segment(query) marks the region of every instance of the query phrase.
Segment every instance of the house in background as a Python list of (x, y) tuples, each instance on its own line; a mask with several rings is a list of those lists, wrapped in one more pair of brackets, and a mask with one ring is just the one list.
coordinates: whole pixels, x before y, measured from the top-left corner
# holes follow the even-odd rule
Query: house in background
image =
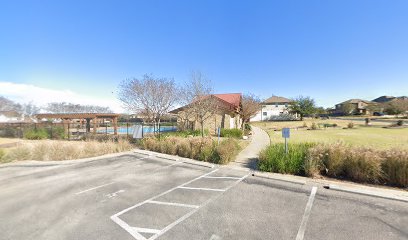
[(272, 96), (261, 103), (262, 105), (262, 109), (255, 116), (250, 119), (251, 122), (259, 121), (278, 120), (285, 120), (293, 118), (296, 118), (296, 116), (289, 113), (289, 107), (293, 101), (293, 100), (284, 97), (276, 96)]
[(382, 96), (377, 98), (373, 100), (372, 101), (372, 102), (381, 103), (385, 103), (393, 100), (397, 97), (391, 96)]
[[(206, 129), (212, 134), (216, 134), (218, 127), (228, 129), (238, 128), (241, 126), (242, 120), (240, 116), (240, 112), (242, 108), (242, 93), (227, 93), (225, 94), (212, 94), (207, 96), (208, 100), (214, 101), (217, 109), (214, 115), (207, 119), (204, 123), (204, 129)], [(178, 118), (178, 124), (180, 129), (197, 130), (201, 130), (201, 125), (194, 116), (187, 116), (187, 110), (189, 105), (175, 109), (169, 113), (177, 114)]]
[(373, 100), (372, 101), (372, 102), (381, 103), (386, 103), (394, 101), (403, 100), (401, 101), (406, 101), (408, 100), (408, 96), (402, 96), (398, 97), (390, 96), (382, 96)]
[(357, 114), (366, 115), (371, 114), (370, 111), (369, 106), (376, 103), (370, 101), (359, 99), (351, 99), (335, 105), (335, 113), (340, 114)]
[(24, 120), (22, 114), (18, 113), (19, 112), (12, 110), (8, 110), (10, 111), (0, 111), (0, 122), (20, 122)]

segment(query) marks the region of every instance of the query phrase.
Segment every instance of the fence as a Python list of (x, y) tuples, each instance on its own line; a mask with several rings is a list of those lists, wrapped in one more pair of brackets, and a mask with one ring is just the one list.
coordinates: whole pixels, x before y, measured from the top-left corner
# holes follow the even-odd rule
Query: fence
[[(95, 126), (92, 124), (87, 126), (85, 121), (77, 121), (79, 122), (63, 123), (44, 122), (40, 123), (0, 123), (0, 137), (11, 138), (34, 138), (38, 138), (61, 139), (83, 139), (90, 135), (114, 135), (114, 128), (112, 122), (100, 123)], [(177, 129), (177, 122), (165, 122), (160, 124), (160, 128), (154, 124), (146, 124), (139, 122), (118, 122), (117, 131), (118, 135), (126, 136), (128, 137), (132, 136), (136, 125), (143, 125), (143, 135), (163, 132), (176, 131)]]

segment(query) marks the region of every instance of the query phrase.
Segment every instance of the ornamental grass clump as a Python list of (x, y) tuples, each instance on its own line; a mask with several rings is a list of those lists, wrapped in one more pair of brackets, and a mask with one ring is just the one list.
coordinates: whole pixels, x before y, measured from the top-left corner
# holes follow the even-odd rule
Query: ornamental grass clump
[(21, 143), (16, 147), (8, 150), (2, 161), (40, 160), (42, 161), (53, 160), (66, 160), (75, 159), (98, 156), (106, 154), (127, 151), (132, 149), (134, 147), (128, 141), (120, 140), (116, 142), (114, 141), (101, 142), (93, 141), (64, 141), (42, 140), (36, 141), (29, 141)]
[(388, 184), (393, 185), (400, 187), (408, 187), (408, 150), (393, 149), (383, 152), (382, 157), (385, 159), (382, 163), (382, 169), (386, 180)]
[(275, 144), (271, 145), (265, 149), (260, 153), (260, 157), (259, 168), (261, 171), (265, 171), (281, 173), (287, 174), (304, 175), (305, 173), (305, 166), (306, 158), (308, 154), (308, 150), (316, 144), (313, 143), (296, 143), (288, 145), (288, 154), (285, 153), (285, 144)]
[(176, 155), (183, 157), (209, 162), (221, 164), (225, 164), (233, 160), (238, 153), (240, 149), (238, 142), (235, 140), (230, 138), (222, 140), (219, 145), (209, 137), (201, 138), (203, 137), (191, 137), (187, 138), (179, 137), (165, 137), (160, 139), (152, 137), (153, 138), (147, 138), (142, 141), (142, 147), (147, 150), (159, 152), (167, 154)]

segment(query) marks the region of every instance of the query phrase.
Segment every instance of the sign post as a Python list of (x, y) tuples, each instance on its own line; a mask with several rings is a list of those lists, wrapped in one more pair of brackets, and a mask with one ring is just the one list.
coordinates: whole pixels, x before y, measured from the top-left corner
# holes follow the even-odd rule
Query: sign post
[(218, 139), (218, 146), (220, 142), (220, 133), (221, 129), (222, 128), (218, 127), (218, 133), (217, 131)]
[(283, 128), (282, 131), (282, 137), (285, 138), (285, 152), (287, 155), (288, 151), (288, 140), (290, 137), (290, 128)]

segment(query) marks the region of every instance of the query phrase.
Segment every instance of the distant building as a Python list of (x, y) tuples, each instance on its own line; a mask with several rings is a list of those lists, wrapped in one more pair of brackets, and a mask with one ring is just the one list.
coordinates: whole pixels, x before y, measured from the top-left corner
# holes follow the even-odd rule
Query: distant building
[(286, 119), (295, 117), (296, 116), (290, 114), (289, 111), (289, 107), (292, 103), (294, 101), (287, 98), (278, 96), (273, 96), (269, 98), (262, 102), (262, 109), (255, 116), (250, 119), (251, 122), (258, 121), (278, 120), (284, 120)]
[[(214, 100), (216, 105), (217, 110), (215, 114), (204, 122), (204, 129), (208, 129), (211, 134), (216, 134), (219, 127), (227, 129), (240, 128), (242, 121), (240, 116), (240, 112), (242, 107), (242, 93), (229, 93), (225, 94), (211, 94), (204, 99)], [(191, 104), (175, 109), (169, 113), (178, 115), (178, 124), (180, 129), (201, 130), (201, 125), (194, 116), (188, 116), (186, 113), (189, 105), (195, 103), (189, 103)]]
[(397, 97), (391, 96), (382, 96), (377, 98), (373, 100), (372, 101), (372, 102), (381, 103), (389, 102), (390, 101), (395, 99)]
[(374, 103), (373, 102), (365, 100), (359, 99), (351, 99), (335, 105), (335, 113), (352, 114), (359, 114), (364, 115), (371, 114), (369, 108), (369, 106)]
[(0, 111), (0, 122), (19, 122), (23, 120), (22, 115), (16, 111), (11, 110), (9, 111)]

